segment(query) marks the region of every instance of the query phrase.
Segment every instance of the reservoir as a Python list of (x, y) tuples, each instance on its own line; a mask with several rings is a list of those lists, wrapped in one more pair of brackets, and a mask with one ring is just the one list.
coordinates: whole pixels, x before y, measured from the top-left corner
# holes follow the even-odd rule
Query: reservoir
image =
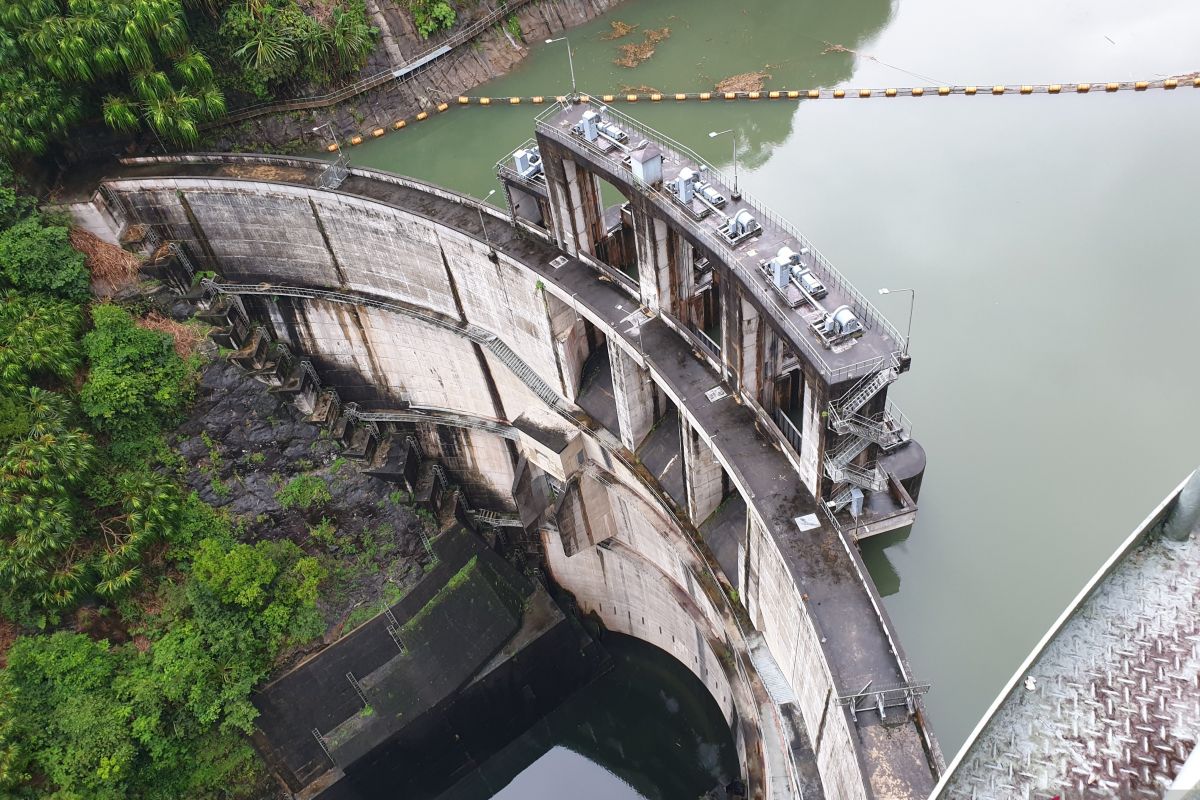
[[(1153, 506), (1196, 464), (1200, 434), (1191, 417), (1200, 383), (1194, 352), (1199, 284), (1190, 214), (1200, 157), (1193, 140), (1200, 123), (1200, 89), (1169, 92), (737, 102), (640, 103), (620, 107), (725, 168), (732, 159), (732, 137), (709, 138), (708, 132), (734, 128), (741, 185), (795, 224), (903, 331), (910, 321), (907, 295), (874, 296), (879, 287), (916, 288), (911, 349), (914, 371), (894, 393), (930, 458), (915, 527), (864, 543), (863, 550), (918, 679), (933, 684), (925, 702), (949, 760), (1008, 677), (1085, 580)], [(579, 91), (594, 93), (707, 91), (732, 74), (764, 72), (766, 89), (877, 88), (957, 84), (1070, 83), (1152, 79), (1193, 72), (1200, 47), (1200, 6), (1181, 0), (1047, 4), (1028, 0), (987, 4), (931, 0), (767, 1), (697, 5), (679, 0), (634, 0), (569, 33)], [(353, 164), (409, 174), (482, 197), (496, 185), (493, 163), (532, 135), (535, 106), (456, 108), (347, 152)], [(467, 797), (562, 797), (538, 779), (571, 772), (579, 786), (615, 779), (610, 797), (693, 797), (715, 784), (675, 789), (676, 764), (606, 748), (588, 752), (578, 739), (624, 706), (581, 700), (572, 722), (530, 748), (535, 770), (501, 763)], [(514, 72), (472, 92), (479, 95), (555, 95), (570, 90), (565, 43), (538, 44)], [(700, 778), (717, 777), (722, 759), (692, 746), (706, 738), (648, 701), (666, 731), (688, 734), (678, 748)], [(639, 67), (617, 66), (618, 47), (666, 27), (670, 32)], [(632, 743), (641, 735), (640, 718), (612, 724)], [(637, 27), (624, 39), (603, 39), (617, 20)]]

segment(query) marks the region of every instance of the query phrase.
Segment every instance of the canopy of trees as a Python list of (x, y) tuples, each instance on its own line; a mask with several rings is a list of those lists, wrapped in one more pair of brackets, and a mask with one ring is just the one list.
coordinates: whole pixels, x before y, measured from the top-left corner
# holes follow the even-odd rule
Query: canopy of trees
[(202, 124), (226, 112), (226, 88), (263, 97), (287, 80), (322, 82), (360, 69), (372, 49), (376, 32), (367, 22), (364, 0), (338, 0), (315, 7), (329, 12), (319, 18), (305, 11), (293, 0), (173, 0), (0, 0), (0, 154), (40, 153), (83, 120), (99, 117), (111, 128), (127, 133), (146, 127), (167, 144), (190, 145), (198, 141)]

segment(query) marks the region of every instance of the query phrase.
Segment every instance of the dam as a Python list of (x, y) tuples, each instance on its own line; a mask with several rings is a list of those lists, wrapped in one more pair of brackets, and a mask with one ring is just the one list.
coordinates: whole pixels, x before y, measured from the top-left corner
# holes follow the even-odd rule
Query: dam
[[(509, 211), (400, 176), (307, 159), (215, 154), (131, 159), (103, 180), (90, 205), (111, 228), (158, 253), (163, 276), (199, 296), (246, 364), (271, 375), (369, 469), (405, 474), (410, 453), (429, 458), (460, 485), (475, 520), (536, 551), (547, 575), (608, 629), (652, 643), (690, 669), (719, 704), (733, 734), (749, 797), (925, 798), (939, 779), (943, 761), (921, 699), (928, 686), (913, 676), (854, 540), (912, 524), (925, 458), (886, 392), (912, 366), (903, 338), (802, 235), (681, 145), (611, 110), (574, 96), (537, 119), (522, 167), (511, 153), (497, 167)], [(331, 754), (328, 770), (351, 770)], [(614, 190), (624, 202), (604, 205)]]

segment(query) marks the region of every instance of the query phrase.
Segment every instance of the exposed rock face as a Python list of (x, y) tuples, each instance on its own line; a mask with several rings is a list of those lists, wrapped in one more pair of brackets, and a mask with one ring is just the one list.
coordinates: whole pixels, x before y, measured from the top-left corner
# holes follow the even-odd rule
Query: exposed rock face
[[(396, 486), (360, 472), (356, 465), (339, 457), (340, 447), (317, 426), (304, 421), (293, 407), (233, 364), (218, 360), (205, 369), (190, 416), (175, 432), (175, 445), (185, 461), (183, 481), (207, 502), (230, 513), (243, 527), (243, 538), (250, 540), (287, 538), (322, 557), (332, 575), (319, 600), (334, 638), (353, 609), (370, 608), (389, 595), (398, 596), (419, 579), (428, 556), (421, 540), (421, 528), (427, 523), (395, 493)], [(296, 477), (324, 482), (329, 500), (285, 509), (284, 490)]]
[[(522, 5), (511, 13), (519, 24), (523, 41), (514, 38), (504, 25), (495, 25), (406, 80), (389, 83), (335, 106), (313, 110), (270, 115), (210, 131), (204, 148), (216, 150), (272, 150), (295, 151), (319, 147), (319, 135), (312, 132), (313, 125), (331, 120), (342, 136), (384, 127), (444, 101), (449, 102), (482, 83), (505, 74), (529, 52), (525, 42), (538, 42), (571, 26), (582, 24), (616, 6), (620, 0), (538, 0)], [(393, 0), (374, 0), (366, 7), (374, 25), (380, 28), (380, 41), (360, 77), (365, 77), (400, 66), (498, 9), (500, 0), (484, 0), (473, 6), (458, 6), (458, 21), (454, 29), (422, 41), (416, 32), (406, 7)]]

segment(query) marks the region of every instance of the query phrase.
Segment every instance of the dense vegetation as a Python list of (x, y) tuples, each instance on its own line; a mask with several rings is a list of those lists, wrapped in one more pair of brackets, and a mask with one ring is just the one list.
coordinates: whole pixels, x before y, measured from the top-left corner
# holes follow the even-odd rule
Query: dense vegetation
[(230, 92), (265, 98), (296, 80), (320, 84), (361, 69), (373, 46), (376, 31), (368, 24), (363, 0), (329, 0), (312, 4), (310, 13), (295, 0), (0, 0), (0, 152), (11, 156), (44, 152), (50, 143), (67, 137), (78, 124), (100, 118), (111, 128), (128, 133), (147, 128), (164, 142), (186, 145), (198, 141), (201, 124), (224, 114)]
[[(196, 380), (197, 359), (178, 355), (172, 335), (146, 328), (139, 309), (90, 300), (85, 259), (71, 248), (64, 228), (14, 190), (12, 173), (0, 166), (0, 621), (6, 631), (21, 633), (6, 654), (7, 666), (0, 674), (0, 796), (19, 798), (205, 798), (249, 796), (267, 780), (246, 738), (256, 713), (248, 696), (287, 649), (324, 631), (315, 600), (325, 569), (291, 541), (246, 543), (231, 520), (180, 488), (174, 476), (178, 465), (162, 434), (185, 411)], [(320, 502), (319, 490), (298, 492), (298, 502)]]

